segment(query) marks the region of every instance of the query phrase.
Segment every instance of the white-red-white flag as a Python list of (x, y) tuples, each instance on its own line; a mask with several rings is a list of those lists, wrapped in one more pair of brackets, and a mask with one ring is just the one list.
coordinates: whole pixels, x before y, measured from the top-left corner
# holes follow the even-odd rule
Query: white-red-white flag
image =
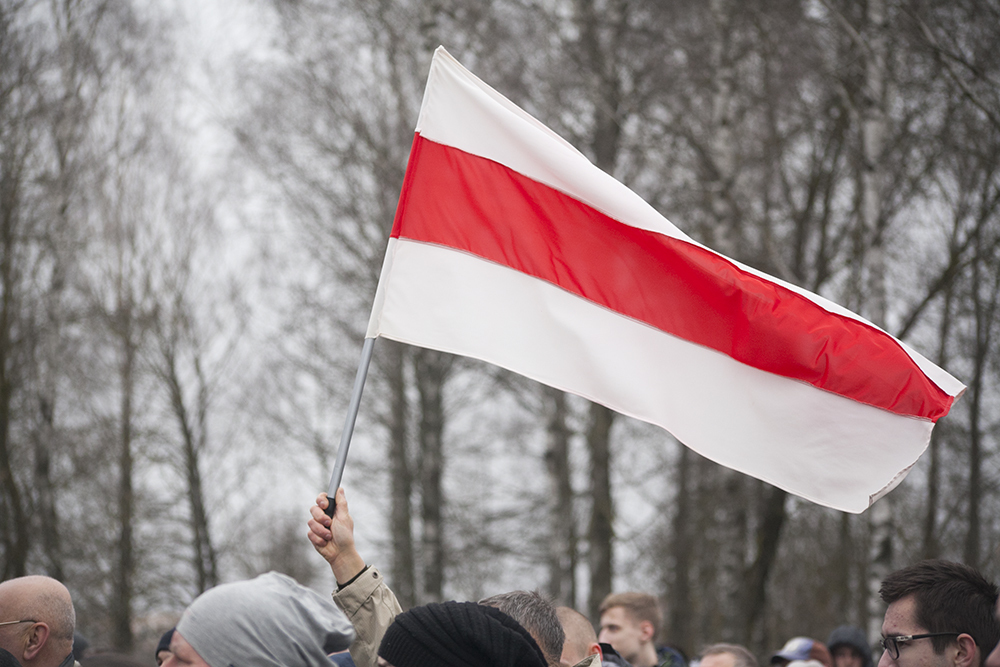
[(715, 461), (823, 505), (858, 513), (899, 483), (927, 445), (934, 422), (947, 413), (964, 388), (959, 381), (874, 325), (828, 300), (733, 261), (691, 240), (630, 190), (596, 167), (563, 139), (467, 71), (440, 47), (434, 56), (367, 334), (466, 356), (478, 358), (664, 428), (690, 448)]

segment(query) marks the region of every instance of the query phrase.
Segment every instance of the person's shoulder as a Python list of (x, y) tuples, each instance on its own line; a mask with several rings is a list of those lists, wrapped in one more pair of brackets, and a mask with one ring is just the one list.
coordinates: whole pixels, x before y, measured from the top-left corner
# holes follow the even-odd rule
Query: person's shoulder
[(659, 667), (687, 667), (687, 660), (683, 654), (678, 650), (668, 646), (662, 646), (657, 649), (657, 654), (659, 662)]

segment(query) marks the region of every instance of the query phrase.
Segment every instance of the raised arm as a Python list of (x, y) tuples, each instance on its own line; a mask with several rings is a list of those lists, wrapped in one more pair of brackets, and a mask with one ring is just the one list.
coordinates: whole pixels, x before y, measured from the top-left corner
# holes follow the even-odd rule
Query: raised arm
[(355, 547), (353, 521), (350, 516), (344, 489), (337, 489), (336, 509), (332, 520), (325, 512), (329, 501), (325, 493), (320, 494), (315, 505), (310, 508), (309, 532), (308, 536), (314, 547), (330, 564), (339, 588), (333, 595), (334, 600), (350, 619), (356, 631), (356, 638), (349, 651), (357, 667), (376, 667), (378, 647), (386, 630), (401, 610), (395, 595), (388, 587), (377, 569), (366, 565)]

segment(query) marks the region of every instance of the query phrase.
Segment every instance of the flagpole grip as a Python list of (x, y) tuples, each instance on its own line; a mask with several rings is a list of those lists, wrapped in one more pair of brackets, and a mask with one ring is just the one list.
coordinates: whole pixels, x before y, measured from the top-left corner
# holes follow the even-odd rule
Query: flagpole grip
[(359, 365), (337, 455), (335, 465), (327, 491), (328, 505), (325, 511), (328, 516), (333, 517), (336, 508), (335, 503), (336, 492), (341, 482), (360, 404), (362, 394), (372, 356), (375, 338), (365, 338)]

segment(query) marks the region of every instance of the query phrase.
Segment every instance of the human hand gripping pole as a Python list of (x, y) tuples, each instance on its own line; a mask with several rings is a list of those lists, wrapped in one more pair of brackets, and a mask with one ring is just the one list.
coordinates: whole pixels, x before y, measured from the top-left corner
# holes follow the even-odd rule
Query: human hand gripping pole
[(336, 509), (336, 495), (341, 482), (359, 408), (361, 397), (372, 355), (375, 338), (365, 338), (361, 357), (345, 422), (334, 468), (326, 495), (330, 500), (325, 512), (329, 517), (333, 517)]
[[(328, 499), (325, 493), (319, 494), (315, 504), (310, 509), (309, 529), (308, 537), (316, 550), (330, 565), (338, 585), (347, 584), (365, 569), (365, 562), (356, 549), (353, 532), (355, 528), (350, 514), (344, 489), (338, 489), (337, 497)], [(333, 506), (336, 498), (336, 512), (332, 518), (326, 514), (328, 507)]]

